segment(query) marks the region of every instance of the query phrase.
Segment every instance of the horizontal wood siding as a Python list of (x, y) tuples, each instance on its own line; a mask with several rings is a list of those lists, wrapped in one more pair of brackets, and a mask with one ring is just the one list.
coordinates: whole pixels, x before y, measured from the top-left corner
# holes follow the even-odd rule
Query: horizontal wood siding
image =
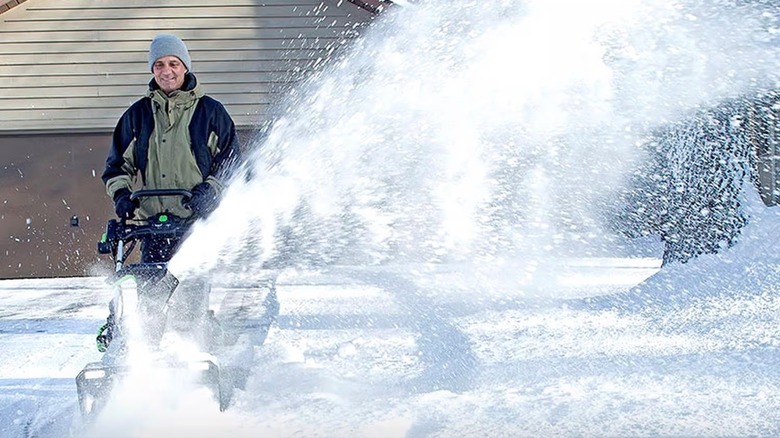
[(372, 19), (372, 14), (347, 1), (329, 0), (227, 0), (220, 2), (204, 0), (116, 0), (29, 0), (0, 15), (0, 133), (79, 131), (105, 132), (111, 130), (125, 108), (145, 93), (151, 75), (146, 67), (149, 42), (158, 33), (175, 33), (187, 42), (193, 61), (193, 70), (207, 93), (222, 101), (241, 129), (257, 126), (274, 116), (271, 112), (282, 93), (307, 76), (335, 51), (357, 36), (360, 29)]

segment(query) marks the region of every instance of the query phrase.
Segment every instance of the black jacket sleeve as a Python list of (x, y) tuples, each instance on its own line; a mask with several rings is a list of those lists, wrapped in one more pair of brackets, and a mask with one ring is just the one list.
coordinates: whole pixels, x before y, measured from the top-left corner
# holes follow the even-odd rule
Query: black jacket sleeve
[(110, 179), (127, 174), (123, 168), (124, 162), (123, 155), (134, 138), (130, 113), (128, 109), (119, 120), (113, 132), (112, 141), (103, 174), (102, 179), (105, 185)]
[(218, 137), (218, 152), (214, 157), (209, 174), (221, 181), (225, 181), (232, 176), (240, 164), (241, 156), (241, 150), (234, 122), (222, 104), (218, 105), (219, 110), (215, 113), (214, 127)]
[[(211, 177), (224, 184), (240, 166), (241, 152), (234, 122), (222, 104), (209, 96), (202, 96), (190, 124), (190, 135), (193, 142), (193, 152), (204, 179)], [(217, 152), (213, 157), (207, 143), (211, 133), (217, 135)]]
[(134, 141), (137, 143), (147, 141), (150, 134), (153, 128), (153, 117), (149, 107), (150, 103), (148, 98), (143, 98), (136, 102), (128, 108), (118, 121), (113, 133), (111, 145), (102, 178), (104, 185), (113, 178), (124, 175), (128, 176), (132, 178), (137, 170), (144, 165), (141, 163), (135, 162), (136, 169), (133, 169), (133, 174), (128, 174), (127, 170), (123, 168), (125, 163), (123, 156), (130, 145)]

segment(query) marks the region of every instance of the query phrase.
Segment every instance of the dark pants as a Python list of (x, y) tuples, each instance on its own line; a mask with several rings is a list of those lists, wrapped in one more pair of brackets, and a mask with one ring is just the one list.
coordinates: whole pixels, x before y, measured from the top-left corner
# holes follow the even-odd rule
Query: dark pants
[(158, 238), (152, 236), (144, 238), (141, 242), (141, 263), (165, 263), (169, 261), (179, 247), (181, 242), (179, 239), (169, 238)]

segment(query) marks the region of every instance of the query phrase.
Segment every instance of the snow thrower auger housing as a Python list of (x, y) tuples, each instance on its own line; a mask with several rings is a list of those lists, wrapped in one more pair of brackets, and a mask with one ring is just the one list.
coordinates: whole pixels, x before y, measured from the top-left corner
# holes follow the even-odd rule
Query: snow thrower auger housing
[[(105, 232), (97, 245), (98, 253), (111, 255), (116, 271), (105, 280), (114, 288), (114, 296), (110, 304), (114, 322), (113, 332), (101, 361), (87, 364), (76, 378), (80, 409), (85, 419), (95, 415), (106, 402), (117, 380), (127, 374), (128, 328), (131, 315), (137, 331), (139, 327), (145, 344), (153, 349), (158, 348), (165, 329), (169, 302), (180, 281), (167, 270), (167, 263), (126, 263), (136, 244), (148, 238), (181, 240), (188, 231), (192, 221), (168, 214), (158, 214), (143, 220), (129, 221), (113, 219), (108, 221)], [(224, 410), (228, 403), (221, 391), (219, 366), (214, 356), (205, 352), (184, 362), (180, 360), (161, 359), (159, 365), (166, 368), (183, 369), (196, 373), (195, 378), (211, 388), (219, 402), (220, 410)], [(186, 202), (191, 198), (190, 192), (183, 190), (143, 190), (134, 192), (131, 196), (132, 200), (148, 196), (179, 196)]]

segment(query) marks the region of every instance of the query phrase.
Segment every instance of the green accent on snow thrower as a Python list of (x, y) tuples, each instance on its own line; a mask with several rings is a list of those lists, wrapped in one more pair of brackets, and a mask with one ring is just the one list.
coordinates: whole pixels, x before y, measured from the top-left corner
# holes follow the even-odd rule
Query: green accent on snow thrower
[(131, 280), (136, 281), (135, 277), (131, 272), (130, 274), (126, 274), (114, 281), (115, 282), (111, 285), (117, 287), (126, 281)]
[(111, 340), (109, 333), (108, 335), (109, 324), (107, 323), (100, 327), (97, 333), (96, 342), (97, 350), (102, 353), (106, 352), (109, 344)]

